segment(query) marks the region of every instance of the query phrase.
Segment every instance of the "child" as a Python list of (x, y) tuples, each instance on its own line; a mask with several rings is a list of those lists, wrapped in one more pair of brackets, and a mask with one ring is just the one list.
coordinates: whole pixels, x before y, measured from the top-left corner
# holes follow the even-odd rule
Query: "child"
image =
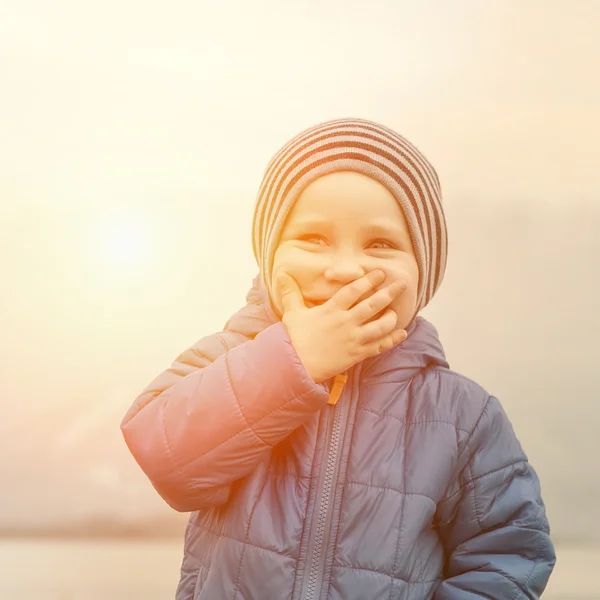
[(176, 510), (190, 512), (177, 600), (382, 599), (391, 600), (536, 599), (543, 591), (556, 561), (538, 481), (499, 402), (477, 384), (450, 370), (434, 327), (417, 314), (437, 291), (445, 271), (447, 239), (439, 182), (434, 169), (416, 148), (392, 130), (364, 120), (339, 120), (321, 124), (298, 135), (277, 153), (265, 172), (254, 215), (252, 246), (260, 269), (244, 307), (229, 320), (223, 332), (203, 339), (184, 353), (140, 395), (123, 420), (122, 429), (128, 447), (160, 495)]

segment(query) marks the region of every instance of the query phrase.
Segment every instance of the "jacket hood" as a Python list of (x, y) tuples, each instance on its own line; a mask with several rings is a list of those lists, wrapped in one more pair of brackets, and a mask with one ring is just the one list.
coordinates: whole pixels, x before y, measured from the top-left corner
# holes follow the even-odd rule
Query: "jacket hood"
[[(389, 376), (396, 381), (409, 379), (421, 370), (434, 367), (449, 367), (437, 330), (432, 324), (421, 316), (416, 316), (407, 329), (408, 338), (401, 344), (381, 355), (365, 360), (364, 376), (369, 378)], [(266, 328), (280, 321), (259, 273), (254, 279), (252, 286), (246, 297), (247, 304), (230, 318), (225, 326), (225, 330), (236, 332), (252, 339)]]

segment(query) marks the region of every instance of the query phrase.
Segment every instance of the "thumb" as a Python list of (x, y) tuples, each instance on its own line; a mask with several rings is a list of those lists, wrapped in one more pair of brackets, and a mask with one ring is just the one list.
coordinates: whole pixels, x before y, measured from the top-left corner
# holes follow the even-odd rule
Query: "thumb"
[(301, 308), (305, 308), (304, 300), (300, 289), (296, 281), (286, 273), (280, 273), (277, 278), (277, 281), (284, 313)]

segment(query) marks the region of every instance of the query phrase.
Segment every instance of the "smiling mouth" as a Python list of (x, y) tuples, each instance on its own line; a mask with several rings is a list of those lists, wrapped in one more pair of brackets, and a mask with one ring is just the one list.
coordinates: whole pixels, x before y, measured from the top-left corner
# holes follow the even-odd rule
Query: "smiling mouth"
[(324, 304), (328, 300), (315, 300), (305, 299), (305, 305), (310, 308)]

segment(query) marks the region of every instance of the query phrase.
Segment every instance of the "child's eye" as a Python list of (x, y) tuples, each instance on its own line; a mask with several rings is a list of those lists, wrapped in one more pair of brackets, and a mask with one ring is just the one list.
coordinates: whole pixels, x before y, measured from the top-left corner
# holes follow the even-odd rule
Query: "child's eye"
[(392, 249), (395, 247), (392, 243), (385, 240), (374, 240), (374, 241), (370, 243), (370, 247), (374, 247), (376, 249)]
[(323, 237), (318, 235), (310, 234), (312, 235), (306, 235), (299, 237), (299, 240), (310, 243), (320, 244), (325, 243), (325, 241)]

